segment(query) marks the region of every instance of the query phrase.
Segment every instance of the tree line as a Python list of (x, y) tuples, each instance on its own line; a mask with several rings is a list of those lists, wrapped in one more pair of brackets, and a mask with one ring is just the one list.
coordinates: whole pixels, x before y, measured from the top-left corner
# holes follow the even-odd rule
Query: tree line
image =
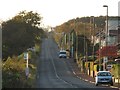
[(19, 15), (17, 15), (11, 19), (2, 23), (2, 55), (3, 59), (5, 59), (9, 56), (18, 55), (25, 51), (26, 50), (31, 47), (35, 47), (33, 46), (37, 43), (40, 43), (40, 39), (45, 36), (45, 33), (43, 29), (39, 27), (41, 26), (40, 25), (42, 17), (40, 16), (41, 15), (32, 11), (26, 12), (28, 11), (23, 11), (19, 13), (17, 14)]
[[(86, 48), (87, 48), (88, 54), (90, 54), (90, 56), (93, 52), (93, 43), (91, 41), (91, 36), (97, 33), (98, 33), (99, 30), (104, 29), (105, 29), (105, 23), (106, 17), (104, 16), (101, 16), (97, 17), (82, 17), (80, 18), (78, 17), (74, 19), (72, 19), (60, 25), (55, 27), (55, 31), (52, 33), (54, 33), (54, 37), (57, 43), (59, 44), (60, 40), (63, 36), (62, 32), (63, 33), (66, 34), (70, 33), (71, 30), (74, 30), (76, 32), (78, 39), (78, 47), (79, 45), (78, 49), (78, 53), (83, 55), (84, 53), (84, 47)], [(83, 40), (84, 36), (86, 38), (85, 41), (87, 43), (87, 47), (84, 46), (86, 45), (82, 44), (84, 43), (84, 38)], [(95, 52), (99, 47), (99, 44), (96, 44), (95, 48)]]

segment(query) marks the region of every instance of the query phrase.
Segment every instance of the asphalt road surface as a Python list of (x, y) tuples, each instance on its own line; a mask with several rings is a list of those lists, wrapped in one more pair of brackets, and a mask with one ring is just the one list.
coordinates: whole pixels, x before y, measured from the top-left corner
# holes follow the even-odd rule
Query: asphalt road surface
[(80, 88), (84, 90), (86, 88), (92, 88), (90, 89), (95, 88), (102, 88), (102, 89), (103, 90), (103, 88), (106, 88), (105, 90), (107, 89), (108, 90), (115, 90), (115, 89), (108, 87), (100, 86), (96, 86), (92, 83), (87, 82), (79, 79), (78, 77), (74, 75), (70, 67), (66, 62), (69, 62), (69, 59), (62, 59), (64, 58), (60, 59), (58, 56), (59, 54), (59, 50), (57, 45), (51, 38), (47, 38), (42, 40), (41, 52), (40, 56), (38, 60), (37, 75), (37, 88)]

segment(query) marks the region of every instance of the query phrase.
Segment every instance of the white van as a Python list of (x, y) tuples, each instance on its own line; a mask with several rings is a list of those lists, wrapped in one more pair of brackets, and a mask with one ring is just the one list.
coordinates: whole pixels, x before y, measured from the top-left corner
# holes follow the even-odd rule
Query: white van
[(59, 54), (59, 58), (67, 58), (67, 55), (65, 50), (60, 50)]

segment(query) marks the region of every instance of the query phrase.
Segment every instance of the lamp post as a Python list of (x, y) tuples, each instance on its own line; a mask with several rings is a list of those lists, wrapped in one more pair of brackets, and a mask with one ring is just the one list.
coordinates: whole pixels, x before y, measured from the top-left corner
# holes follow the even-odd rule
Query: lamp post
[[(102, 6), (107, 8), (107, 9), (106, 22), (106, 37), (105, 46), (109, 45), (108, 44), (108, 6), (106, 5), (104, 5)], [(107, 56), (104, 58), (104, 70), (106, 70), (106, 63), (108, 59)]]
[(102, 6), (107, 8), (107, 9), (106, 22), (106, 47), (108, 44), (108, 6), (106, 5), (104, 5)]

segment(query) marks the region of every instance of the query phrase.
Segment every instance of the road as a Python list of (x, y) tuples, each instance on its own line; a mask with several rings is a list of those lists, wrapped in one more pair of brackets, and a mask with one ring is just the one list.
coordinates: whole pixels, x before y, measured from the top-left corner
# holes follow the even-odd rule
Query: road
[(37, 75), (37, 88), (80, 88), (84, 90), (84, 88), (108, 88), (110, 90), (114, 90), (108, 87), (98, 86), (96, 86), (92, 83), (87, 82), (79, 79), (78, 77), (73, 74), (73, 72), (70, 67), (69, 64), (66, 63), (69, 62), (69, 59), (59, 59), (58, 55), (59, 51), (57, 44), (51, 39), (49, 38), (45, 38), (47, 39), (43, 39), (41, 48), (41, 52), (40, 56), (38, 60)]

